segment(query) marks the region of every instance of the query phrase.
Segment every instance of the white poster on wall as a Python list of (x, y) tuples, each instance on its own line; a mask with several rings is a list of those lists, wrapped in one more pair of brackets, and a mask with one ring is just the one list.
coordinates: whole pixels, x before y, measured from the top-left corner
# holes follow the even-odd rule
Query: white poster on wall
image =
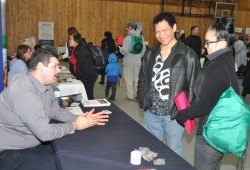
[(53, 47), (54, 43), (54, 22), (39, 22), (38, 29), (39, 27), (39, 34), (38, 38), (39, 40), (39, 44), (46, 45), (52, 45)]
[(234, 28), (235, 32), (241, 33), (242, 32), (242, 28), (238, 27), (236, 27)]
[(250, 28), (246, 28), (245, 33), (246, 34), (250, 35)]

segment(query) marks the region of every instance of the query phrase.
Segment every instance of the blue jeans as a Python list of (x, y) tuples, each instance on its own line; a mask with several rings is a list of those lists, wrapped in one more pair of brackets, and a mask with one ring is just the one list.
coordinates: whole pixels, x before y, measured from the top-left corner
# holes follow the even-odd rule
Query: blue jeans
[(149, 110), (148, 110), (144, 112), (144, 120), (143, 124), (145, 129), (146, 129), (152, 134), (160, 140), (162, 141), (163, 139), (163, 135), (165, 134), (167, 146), (169, 147), (179, 155), (181, 156), (182, 154), (182, 136), (184, 129), (183, 127), (178, 124), (176, 120), (169, 120), (168, 116), (161, 116), (152, 114)]
[(196, 136), (195, 149), (195, 159), (194, 164), (196, 169), (199, 170), (219, 170), (220, 168), (220, 163), (223, 156), (223, 154), (210, 146), (206, 144), (205, 140), (202, 135), (198, 135)]

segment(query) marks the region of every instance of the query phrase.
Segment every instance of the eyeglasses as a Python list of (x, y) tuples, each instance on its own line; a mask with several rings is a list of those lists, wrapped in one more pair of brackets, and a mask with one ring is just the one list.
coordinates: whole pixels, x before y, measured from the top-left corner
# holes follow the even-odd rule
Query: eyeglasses
[(210, 41), (206, 40), (205, 43), (206, 46), (208, 47), (210, 43), (216, 43), (221, 41), (223, 40)]

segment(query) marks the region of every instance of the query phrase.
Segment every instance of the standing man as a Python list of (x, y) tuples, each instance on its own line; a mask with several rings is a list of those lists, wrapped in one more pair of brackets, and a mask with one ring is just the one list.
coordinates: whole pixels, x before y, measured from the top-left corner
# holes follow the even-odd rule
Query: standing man
[[(10, 86), (5, 89), (0, 95), (0, 134), (1, 138), (0, 143), (0, 169), (6, 169), (10, 170), (19, 169), (25, 170), (36, 169), (47, 169), (52, 170), (56, 169), (54, 154), (50, 144), (44, 144), (44, 142), (48, 142), (53, 140), (75, 132), (75, 130), (80, 130), (88, 128), (95, 125), (104, 125), (108, 120), (108, 116), (103, 112), (93, 114), (94, 110), (77, 116), (62, 108), (58, 104), (53, 92), (51, 84), (56, 81), (57, 74), (61, 72), (58, 59), (49, 51), (45, 49), (38, 49), (33, 53), (28, 66), (29, 73), (15, 76)], [(61, 123), (56, 124), (50, 123), (51, 119), (60, 121)]]
[(188, 36), (185, 40), (185, 44), (194, 50), (200, 60), (201, 56), (201, 39), (199, 35), (199, 28), (196, 26), (192, 26), (191, 28), (191, 32), (190, 36)]
[(193, 88), (199, 72), (200, 70), (200, 63), (196, 54), (188, 47), (180, 41), (177, 41), (174, 36), (174, 32), (177, 30), (176, 20), (173, 14), (166, 12), (164, 12), (157, 15), (153, 20), (153, 24), (156, 38), (160, 43), (152, 48), (148, 49), (143, 58), (142, 65), (140, 72), (138, 86), (139, 104), (144, 110), (144, 127), (161, 141), (165, 134), (167, 145), (178, 154), (182, 156), (182, 136), (184, 128), (178, 124), (175, 118), (178, 113), (177, 109), (174, 103), (173, 99), (179, 92), (184, 90), (190, 103), (194, 100), (194, 93)]
[(137, 96), (137, 92), (138, 78), (141, 65), (141, 58), (144, 54), (146, 50), (146, 48), (143, 36), (142, 37), (141, 32), (143, 27), (142, 24), (137, 23), (133, 22), (129, 22), (128, 24), (127, 22), (127, 35), (124, 40), (122, 47), (120, 47), (120, 53), (124, 55), (123, 60), (123, 71), (124, 79), (126, 84), (127, 92), (126, 99), (131, 100), (135, 99)]

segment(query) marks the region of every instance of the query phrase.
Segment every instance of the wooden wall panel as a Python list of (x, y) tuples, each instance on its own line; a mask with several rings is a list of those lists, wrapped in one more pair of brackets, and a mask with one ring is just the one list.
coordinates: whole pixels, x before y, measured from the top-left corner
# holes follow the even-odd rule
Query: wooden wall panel
[(249, 29), (250, 25), (250, 18), (249, 20), (250, 15), (250, 11), (238, 11), (234, 25), (236, 26), (234, 27), (242, 27), (243, 32), (245, 33), (245, 28), (248, 27)]
[(237, 0), (238, 2), (238, 9), (241, 11), (249, 11), (250, 9), (250, 1), (248, 0)]
[[(86, 39), (88, 41), (94, 42), (94, 44), (99, 45), (102, 39), (104, 38), (103, 33), (108, 30), (112, 32), (114, 38), (120, 35), (126, 35), (126, 29), (125, 24), (129, 21), (138, 21), (144, 24), (143, 33), (145, 40), (149, 42), (149, 46), (154, 45), (157, 41), (155, 38), (154, 31), (151, 24), (153, 17), (161, 11), (161, 6), (158, 4), (149, 4), (137, 3), (97, 0), (6, 0), (7, 20), (7, 42), (8, 54), (11, 55), (19, 44), (28, 36), (35, 36), (36, 40), (38, 39), (38, 22), (43, 21), (54, 22), (55, 25), (54, 38), (55, 47), (59, 45), (64, 45), (67, 38), (67, 28), (74, 25)], [(190, 28), (192, 25), (196, 25), (200, 27), (200, 31), (202, 40), (203, 42), (206, 30), (216, 19), (210, 18), (202, 18), (177, 16), (177, 25), (178, 29), (184, 29), (187, 36), (190, 34)], [(250, 27), (245, 20), (246, 16), (250, 14), (250, 11), (238, 12), (236, 22), (238, 27)], [(165, 11), (180, 11), (180, 7), (167, 5), (165, 7)], [(242, 14), (245, 18), (241, 17)]]

